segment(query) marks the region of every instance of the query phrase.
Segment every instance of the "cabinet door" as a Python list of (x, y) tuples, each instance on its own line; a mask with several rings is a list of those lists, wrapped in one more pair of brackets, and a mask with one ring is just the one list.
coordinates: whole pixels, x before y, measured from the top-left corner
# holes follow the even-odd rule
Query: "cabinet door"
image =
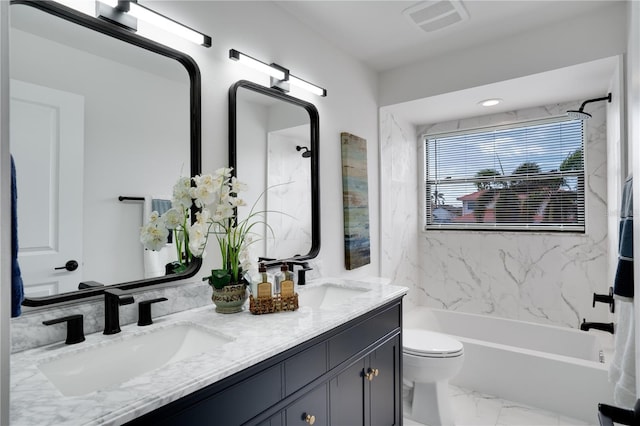
[(365, 380), (363, 376), (366, 361), (362, 359), (347, 369), (330, 381), (330, 402), (331, 424), (339, 426), (344, 425), (355, 426), (360, 425), (364, 425), (364, 408), (365, 406), (364, 393)]
[(291, 404), (285, 409), (286, 421), (286, 426), (306, 426), (310, 425), (321, 426), (329, 426), (327, 402), (328, 398), (327, 393), (327, 389), (326, 384), (316, 388)]
[(365, 424), (373, 426), (384, 426), (399, 425), (401, 421), (401, 390), (400, 363), (401, 352), (400, 337), (396, 337), (375, 350), (368, 358), (368, 365), (365, 372), (377, 372), (377, 375), (373, 374), (371, 380), (365, 379), (368, 384), (366, 390), (368, 394), (368, 408), (367, 413), (369, 418), (365, 420)]
[(277, 414), (259, 424), (258, 426), (283, 426), (282, 419), (282, 413), (277, 413)]

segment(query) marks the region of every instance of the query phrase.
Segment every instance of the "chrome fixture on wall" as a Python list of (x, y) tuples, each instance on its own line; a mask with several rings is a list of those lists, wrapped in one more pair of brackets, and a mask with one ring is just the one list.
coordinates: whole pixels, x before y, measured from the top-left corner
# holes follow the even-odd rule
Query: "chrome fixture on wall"
[(195, 30), (137, 3), (137, 0), (102, 0), (96, 2), (96, 17), (103, 19), (130, 30), (137, 31), (137, 20), (139, 19), (160, 28), (205, 47), (211, 47), (212, 40), (211, 37)]
[(587, 120), (591, 118), (591, 114), (584, 112), (585, 105), (589, 103), (607, 100), (610, 104), (611, 100), (611, 92), (606, 97), (602, 97), (588, 100), (584, 101), (578, 110), (568, 110), (567, 113), (568, 117), (575, 120)]
[(267, 74), (271, 77), (271, 88), (278, 89), (286, 93), (290, 91), (290, 85), (296, 86), (311, 92), (319, 96), (326, 97), (327, 93), (326, 89), (304, 80), (291, 74), (288, 69), (274, 63), (268, 64), (247, 55), (234, 49), (229, 49), (229, 58), (244, 64)]

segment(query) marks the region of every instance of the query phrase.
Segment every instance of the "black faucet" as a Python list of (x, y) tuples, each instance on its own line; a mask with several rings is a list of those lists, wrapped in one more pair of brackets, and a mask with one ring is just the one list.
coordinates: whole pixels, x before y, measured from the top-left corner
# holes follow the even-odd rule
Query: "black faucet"
[(307, 261), (301, 261), (289, 260), (285, 263), (287, 263), (290, 271), (294, 271), (294, 266), (298, 265), (302, 267), (302, 268), (298, 270), (298, 276), (297, 285), (306, 285), (306, 272), (313, 269), (309, 265)]
[(83, 315), (79, 314), (75, 314), (55, 319), (43, 321), (43, 325), (51, 325), (66, 322), (67, 324), (67, 333), (66, 337), (65, 344), (74, 344), (79, 343), (85, 341), (83, 326)]
[(603, 294), (599, 294), (593, 293), (593, 306), (595, 309), (596, 302), (604, 303), (609, 304), (609, 309), (611, 313), (615, 313), (615, 301), (613, 295), (613, 287), (609, 287), (609, 294), (607, 295)]
[(138, 311), (138, 326), (144, 326), (149, 325), (153, 323), (151, 313), (151, 304), (169, 300), (165, 297), (161, 297), (153, 299), (142, 301), (138, 303), (139, 310)]
[(614, 324), (613, 322), (609, 323), (587, 322), (584, 318), (583, 321), (581, 325), (580, 324), (580, 329), (584, 331), (587, 331), (591, 329), (595, 329), (608, 332), (612, 334), (614, 334)]
[(297, 285), (306, 285), (306, 277), (305, 273), (313, 269), (309, 265), (307, 261), (299, 260), (295, 260), (297, 255), (292, 258), (279, 260), (279, 259), (268, 258), (264, 257), (259, 257), (259, 261), (265, 266), (267, 270), (278, 267), (281, 267), (283, 263), (287, 264), (289, 271), (294, 272), (294, 266), (300, 266), (303, 268), (298, 270), (298, 276)]
[(119, 333), (121, 330), (119, 320), (119, 306), (122, 305), (132, 304), (134, 300), (132, 296), (119, 289), (114, 288), (104, 290), (105, 300), (105, 323), (104, 334), (107, 335)]

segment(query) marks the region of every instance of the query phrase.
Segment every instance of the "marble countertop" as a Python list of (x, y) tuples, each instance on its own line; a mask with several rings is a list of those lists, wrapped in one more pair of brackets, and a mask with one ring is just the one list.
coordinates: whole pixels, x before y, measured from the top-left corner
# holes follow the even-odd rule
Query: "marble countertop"
[[(253, 316), (248, 310), (234, 314), (217, 314), (213, 305), (182, 312), (154, 319), (154, 324), (142, 328), (135, 324), (124, 326), (121, 333), (109, 336), (97, 333), (86, 336), (86, 341), (76, 345), (66, 345), (62, 342), (41, 347), (14, 354), (11, 358), (11, 409), (10, 420), (12, 426), (44, 425), (119, 425), (260, 362), (334, 328), (371, 310), (406, 294), (407, 288), (385, 283), (379, 279), (363, 280), (352, 280), (323, 278), (311, 282), (297, 290), (302, 300), (305, 290), (326, 283), (333, 283), (339, 286), (356, 287), (369, 290), (342, 301), (332, 308), (314, 309), (302, 304), (297, 311)], [(127, 381), (80, 396), (64, 396), (40, 370), (39, 365), (66, 355), (128, 339), (179, 323), (191, 323), (227, 337), (233, 340), (210, 352), (199, 354), (140, 375)]]

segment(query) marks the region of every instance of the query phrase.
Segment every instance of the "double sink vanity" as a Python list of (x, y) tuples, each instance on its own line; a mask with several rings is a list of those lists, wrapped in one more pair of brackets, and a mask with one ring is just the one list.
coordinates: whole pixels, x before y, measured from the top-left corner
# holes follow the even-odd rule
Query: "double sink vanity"
[(298, 289), (300, 308), (296, 311), (254, 316), (246, 310), (237, 314), (218, 314), (212, 305), (156, 318), (150, 326), (127, 325), (116, 335), (90, 334), (81, 344), (69, 345), (60, 342), (14, 354), (11, 360), (11, 424), (20, 425), (218, 424), (223, 425), (259, 424), (263, 425), (348, 424), (401, 424), (401, 300), (407, 288), (375, 281), (357, 281), (338, 279), (317, 279)]

